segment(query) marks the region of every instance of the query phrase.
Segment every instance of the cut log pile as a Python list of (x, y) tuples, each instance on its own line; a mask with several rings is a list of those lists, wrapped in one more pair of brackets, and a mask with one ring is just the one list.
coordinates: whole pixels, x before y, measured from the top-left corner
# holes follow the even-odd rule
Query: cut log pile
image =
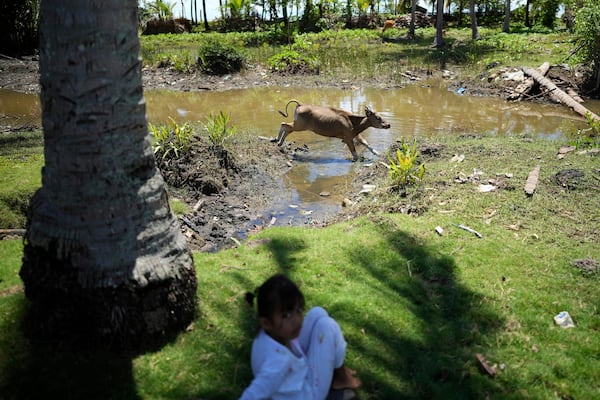
[[(415, 12), (415, 28), (420, 28), (433, 26), (434, 22), (433, 18), (421, 12)], [(395, 20), (394, 26), (397, 28), (409, 28), (411, 20), (411, 14), (404, 15), (398, 16)]]
[(565, 105), (584, 117), (589, 116), (596, 121), (600, 121), (600, 117), (581, 104), (583, 100), (578, 94), (576, 88), (570, 87), (566, 87), (564, 91), (546, 76), (550, 68), (549, 63), (544, 63), (537, 69), (522, 66), (521, 70), (527, 78), (520, 83), (512, 92), (508, 97), (508, 100), (520, 100), (539, 96), (534, 94), (534, 91), (539, 90), (539, 95), (544, 95), (549, 96), (551, 100)]

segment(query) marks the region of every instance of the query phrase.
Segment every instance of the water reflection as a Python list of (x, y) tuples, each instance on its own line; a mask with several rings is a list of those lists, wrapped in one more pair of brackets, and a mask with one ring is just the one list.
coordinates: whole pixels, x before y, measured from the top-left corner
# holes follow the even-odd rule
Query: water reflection
[(38, 95), (30, 94), (26, 94), (10, 90), (0, 89), (0, 121), (2, 125), (15, 127), (32, 125), (37, 126), (41, 126), (41, 107)]

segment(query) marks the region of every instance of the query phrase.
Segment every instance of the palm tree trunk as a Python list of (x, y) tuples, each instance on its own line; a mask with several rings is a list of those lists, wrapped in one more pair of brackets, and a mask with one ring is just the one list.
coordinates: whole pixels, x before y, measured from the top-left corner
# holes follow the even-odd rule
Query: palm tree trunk
[(104, 344), (127, 346), (180, 331), (192, 321), (195, 311), (197, 283), (191, 254), (170, 209), (163, 179), (156, 166), (148, 134), (141, 77), (140, 47), (137, 32), (137, 0), (112, 0), (83, 2), (79, 0), (46, 0), (41, 3), (40, 20), (40, 76), (45, 165), (42, 171), (42, 186), (33, 197), (30, 206), (21, 274), (31, 306), (34, 333), (49, 337), (94, 340)]
[(205, 31), (208, 32), (210, 31), (210, 27), (208, 23), (207, 17), (206, 4), (206, 0), (202, 0), (203, 14), (204, 23)]
[(469, 3), (469, 10), (471, 18), (472, 40), (479, 40), (480, 36), (478, 30), (477, 18), (475, 10), (475, 0), (470, 0)]
[(502, 30), (503, 32), (508, 33), (510, 28), (510, 15), (511, 1), (509, 0), (505, 0), (505, 16), (503, 25)]
[(444, 47), (443, 32), (443, 7), (444, 5), (443, 0), (437, 0), (437, 7), (436, 30), (436, 36), (435, 40), (433, 44), (434, 47)]
[(410, 39), (414, 39), (415, 37), (415, 20), (416, 10), (417, 0), (412, 0), (411, 3), (411, 18), (409, 26), (408, 38)]

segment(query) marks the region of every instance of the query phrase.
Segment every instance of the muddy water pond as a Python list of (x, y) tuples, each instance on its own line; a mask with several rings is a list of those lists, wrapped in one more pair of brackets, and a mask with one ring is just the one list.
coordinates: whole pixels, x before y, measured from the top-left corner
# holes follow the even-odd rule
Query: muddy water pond
[[(241, 129), (248, 128), (260, 136), (275, 137), (282, 121), (291, 121), (295, 104), (289, 104), (289, 118), (283, 118), (277, 110), (284, 110), (289, 99), (296, 99), (303, 103), (334, 106), (362, 114), (366, 104), (378, 112), (392, 125), (390, 130), (368, 129), (363, 135), (376, 150), (385, 151), (391, 143), (404, 137), (410, 140), (414, 137), (488, 133), (502, 135), (532, 134), (554, 140), (587, 125), (584, 121), (564, 106), (526, 103), (511, 103), (495, 98), (462, 95), (449, 91), (443, 82), (386, 90), (365, 88), (354, 90), (335, 89), (261, 88), (216, 92), (203, 92), (191, 93), (154, 91), (146, 93), (149, 121), (166, 121), (170, 117), (178, 121), (205, 121), (207, 116), (222, 111), (230, 114), (232, 123)], [(356, 169), (376, 158), (372, 154), (359, 148), (366, 161), (352, 164), (350, 152), (340, 140), (326, 138), (307, 132), (294, 132), (286, 138), (299, 146), (308, 145), (309, 152), (298, 157), (282, 183), (283, 197), (274, 204), (271, 212), (278, 216), (279, 222), (298, 223), (298, 219), (306, 221), (321, 220), (338, 211), (344, 197), (350, 191), (352, 178)], [(588, 106), (600, 110), (600, 101)]]
[[(276, 111), (283, 110), (290, 99), (296, 99), (303, 103), (334, 106), (362, 114), (366, 104), (379, 113), (392, 125), (390, 130), (368, 129), (363, 135), (374, 148), (383, 152), (395, 141), (404, 138), (444, 135), (479, 134), (514, 135), (529, 134), (555, 140), (587, 125), (582, 119), (562, 105), (538, 104), (524, 102), (510, 103), (498, 98), (469, 96), (467, 92), (460, 94), (448, 90), (443, 81), (386, 90), (368, 88), (351, 90), (335, 88), (304, 88), (266, 87), (224, 91), (188, 92), (162, 91), (146, 91), (147, 112), (149, 121), (155, 124), (165, 122), (172, 118), (178, 122), (205, 122), (208, 116), (223, 112), (231, 115), (231, 123), (241, 130), (249, 129), (258, 136), (276, 137), (281, 121), (291, 121), (295, 103), (289, 106), (290, 117), (284, 118)], [(341, 141), (324, 138), (308, 132), (294, 132), (287, 138), (298, 146), (306, 145), (309, 151), (298, 158), (281, 183), (283, 196), (271, 211), (282, 221), (295, 219), (318, 220), (338, 211), (344, 194), (348, 192), (354, 171), (361, 166), (374, 160), (374, 156), (360, 148), (365, 161), (352, 164), (350, 153)], [(0, 116), (3, 125), (40, 124), (40, 108), (38, 96), (0, 89)], [(600, 101), (592, 101), (585, 104), (592, 111), (600, 113)]]

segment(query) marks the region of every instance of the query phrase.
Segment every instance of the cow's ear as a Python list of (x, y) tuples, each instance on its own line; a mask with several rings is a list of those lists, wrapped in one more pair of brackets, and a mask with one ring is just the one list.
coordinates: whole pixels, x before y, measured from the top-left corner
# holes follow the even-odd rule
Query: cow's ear
[(367, 116), (372, 115), (373, 113), (373, 112), (369, 106), (365, 106), (365, 112)]

